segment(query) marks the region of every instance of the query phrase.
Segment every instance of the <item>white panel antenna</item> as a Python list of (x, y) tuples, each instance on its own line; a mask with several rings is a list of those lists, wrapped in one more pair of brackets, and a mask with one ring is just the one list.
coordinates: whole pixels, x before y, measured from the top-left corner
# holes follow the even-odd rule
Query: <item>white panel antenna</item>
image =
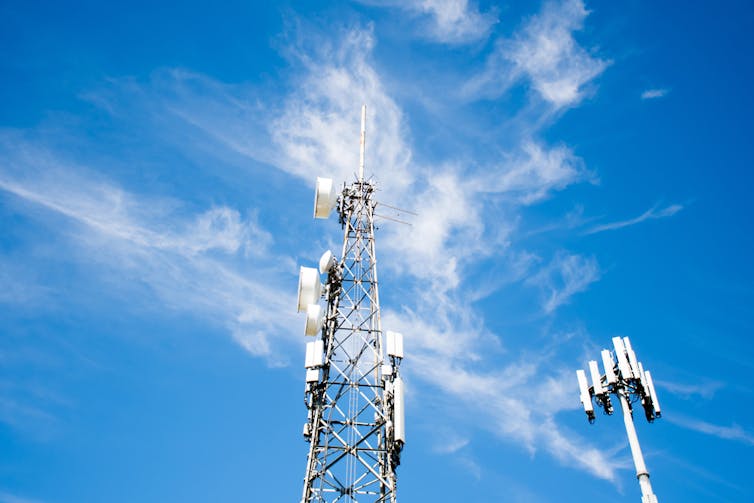
[(394, 431), (394, 440), (398, 442), (405, 443), (406, 439), (405, 428), (405, 415), (404, 392), (404, 386), (402, 378), (397, 375), (393, 382), (394, 407), (393, 409), (394, 415), (393, 419)]
[(646, 370), (644, 373), (645, 379), (647, 383), (652, 401), (656, 417), (661, 417), (661, 411), (659, 403), (653, 382), (649, 370)]
[(634, 378), (640, 378), (640, 376), (637, 357), (633, 349), (632, 349), (630, 341), (628, 337), (624, 337), (623, 340), (625, 349), (626, 347), (627, 358), (631, 368)]
[(643, 366), (641, 362), (638, 362), (638, 373), (641, 385), (646, 394), (649, 395), (649, 391), (647, 382), (646, 381), (644, 370)]
[(319, 381), (319, 369), (314, 368), (312, 369), (307, 369), (306, 372), (306, 377), (305, 381), (308, 383), (314, 383)]
[(306, 369), (312, 369), (320, 367), (324, 364), (324, 341), (319, 340), (309, 342), (306, 344), (305, 365)]
[(613, 337), (612, 339), (615, 349), (615, 355), (617, 359), (618, 363), (618, 367), (621, 375), (623, 379), (629, 379), (633, 378), (633, 374), (626, 355), (625, 347), (623, 341), (620, 337)]
[(598, 366), (597, 361), (591, 359), (588, 363), (592, 384), (593, 390), (595, 395), (602, 395), (605, 391), (602, 385), (601, 380), (601, 375)]
[(585, 411), (590, 419), (593, 417), (594, 413), (593, 405), (585, 372), (582, 370), (577, 370), (576, 372), (579, 385), (580, 393), (580, 399)]
[(606, 349), (601, 351), (601, 355), (603, 364), (605, 370), (606, 382), (608, 385), (613, 384), (617, 382), (617, 377), (614, 371), (615, 362), (614, 361), (610, 351)]
[(403, 358), (403, 334), (398, 332), (386, 331), (386, 349), (388, 355), (397, 358)]
[(297, 308), (298, 312), (304, 311), (311, 304), (316, 304), (320, 301), (322, 284), (320, 282), (319, 274), (317, 269), (301, 266), (298, 287), (298, 295)]

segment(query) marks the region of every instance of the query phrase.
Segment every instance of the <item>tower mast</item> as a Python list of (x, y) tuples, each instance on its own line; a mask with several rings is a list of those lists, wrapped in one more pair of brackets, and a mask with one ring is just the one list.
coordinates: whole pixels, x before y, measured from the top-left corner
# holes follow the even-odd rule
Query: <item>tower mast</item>
[[(320, 259), (319, 270), (302, 267), (299, 285), (299, 310), (307, 310), (306, 333), (316, 338), (307, 344), (305, 401), (309, 413), (303, 434), (309, 446), (301, 503), (350, 502), (396, 502), (396, 472), (405, 438), (403, 383), (398, 371), (403, 355), (403, 335), (393, 332), (383, 332), (381, 327), (374, 226), (374, 183), (364, 180), (365, 113), (364, 106), (362, 112), (359, 171), (357, 180), (336, 193), (331, 180), (318, 178), (315, 200), (315, 218), (326, 218), (336, 204), (343, 231), (343, 242), (339, 261), (328, 250)], [(320, 285), (320, 275), (325, 275), (325, 285)], [(321, 296), (325, 302), (324, 311), (320, 303)]]
[(612, 394), (618, 397), (622, 411), (627, 435), (642, 496), (642, 503), (658, 503), (658, 499), (653, 491), (648, 472), (640, 446), (633, 420), (633, 404), (641, 404), (647, 421), (652, 422), (661, 416), (661, 410), (650, 372), (638, 360), (628, 337), (613, 337), (614, 354), (607, 349), (602, 350), (601, 357), (605, 373), (601, 375), (597, 360), (590, 360), (588, 364), (592, 386), (590, 386), (585, 370), (576, 370), (580, 393), (580, 398), (590, 424), (595, 420), (594, 401), (608, 415), (613, 414), (614, 410), (610, 396)]

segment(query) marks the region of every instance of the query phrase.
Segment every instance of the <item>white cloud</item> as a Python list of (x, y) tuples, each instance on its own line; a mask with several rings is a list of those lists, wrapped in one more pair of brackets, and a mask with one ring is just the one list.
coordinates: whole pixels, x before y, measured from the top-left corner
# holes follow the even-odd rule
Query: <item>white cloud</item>
[[(616, 465), (572, 434), (553, 425), (552, 415), (569, 407), (556, 378), (547, 380), (548, 388), (534, 385), (539, 365), (503, 359), (505, 342), (485, 328), (485, 319), (474, 309), (475, 287), (464, 282), (465, 274), (480, 257), (492, 257), (517, 269), (529, 270), (532, 253), (511, 250), (510, 237), (520, 209), (589, 177), (580, 160), (567, 146), (551, 147), (528, 137), (508, 155), (466, 163), (453, 159), (433, 165), (415, 161), (410, 132), (400, 106), (391, 96), (372, 59), (375, 36), (370, 27), (338, 32), (335, 36), (302, 33), (287, 51), (291, 65), (287, 94), (264, 100), (244, 86), (223, 84), (207, 77), (177, 70), (159, 73), (159, 81), (137, 91), (140, 97), (148, 96), (152, 110), (163, 110), (218, 143), (220, 150), (263, 162), (310, 185), (319, 174), (341, 181), (352, 180), (358, 166), (359, 112), (362, 102), (368, 105), (367, 142), (367, 173), (378, 179), (378, 200), (417, 212), (412, 228), (397, 224), (384, 227), (379, 246), (380, 267), (405, 274), (406, 304), (383, 311), (383, 326), (406, 332), (412, 375), (478, 412), (496, 435), (533, 451), (542, 449), (568, 464), (575, 464), (603, 478), (611, 479)], [(223, 324), (243, 347), (277, 365), (274, 349), (280, 335), (300, 333), (300, 320), (292, 312), (293, 301), (270, 284), (285, 284), (286, 274), (254, 264), (242, 269), (216, 255), (237, 257), (241, 251), (267, 249), (271, 238), (264, 230), (232, 208), (219, 205), (191, 218), (170, 219), (172, 202), (146, 201), (106, 183), (79, 183), (62, 177), (38, 187), (10, 180), (8, 190), (77, 221), (94, 232), (83, 233), (82, 246), (115, 248), (107, 265), (147, 279), (149, 287), (169, 308), (194, 310)], [(563, 253), (539, 273), (536, 282), (547, 294), (546, 311), (554, 310), (599, 277), (596, 260)], [(570, 48), (575, 55), (554, 66), (564, 75), (573, 76), (567, 65), (583, 63), (579, 50)], [(536, 388), (536, 406), (519, 389)], [(263, 272), (267, 281), (249, 281), (251, 270)]]
[(470, 80), (464, 88), (465, 95), (498, 98), (519, 80), (525, 78), (540, 97), (556, 109), (574, 105), (584, 97), (586, 84), (602, 73), (609, 63), (594, 57), (577, 43), (572, 34), (582, 28), (584, 20), (588, 14), (581, 0), (565, 0), (561, 2), (546, 2), (539, 13), (533, 17), (510, 40), (499, 40), (493, 52), (488, 59), (484, 71)]
[(415, 15), (429, 17), (429, 22), (422, 35), (429, 39), (448, 44), (463, 44), (486, 38), (493, 24), (498, 22), (493, 12), (481, 13), (477, 6), (467, 0), (404, 0), (400, 1), (390, 0), (384, 1), (360, 0), (360, 3), (386, 7), (399, 7)]
[(667, 95), (671, 90), (664, 88), (657, 88), (655, 89), (647, 89), (641, 93), (641, 100), (654, 99), (661, 98)]
[(729, 426), (723, 426), (696, 419), (689, 418), (676, 414), (667, 418), (667, 420), (681, 427), (723, 439), (736, 441), (747, 445), (754, 446), (754, 434), (745, 430), (740, 426), (736, 424)]
[(505, 196), (513, 196), (519, 203), (530, 204), (541, 200), (548, 196), (550, 192), (564, 188), (587, 177), (588, 173), (584, 170), (582, 160), (573, 154), (569, 148), (562, 146), (547, 149), (541, 144), (529, 139), (523, 141), (520, 153), (506, 160), (496, 169), (486, 175), (482, 175), (477, 181), (478, 185), (476, 189), (480, 192), (490, 192), (499, 193)]
[(273, 120), (270, 132), (273, 140), (282, 151), (284, 157), (277, 162), (277, 166), (313, 182), (317, 175), (326, 175), (342, 181), (353, 180), (358, 167), (360, 110), (362, 104), (367, 104), (366, 175), (377, 175), (381, 187), (386, 193), (401, 192), (413, 181), (413, 175), (409, 169), (411, 150), (406, 142), (408, 135), (400, 108), (388, 95), (378, 75), (369, 60), (375, 42), (372, 28), (349, 30), (343, 34), (339, 44), (333, 48), (315, 36), (317, 54), (302, 54), (296, 49), (292, 50), (295, 64), (303, 69), (293, 83), (295, 91), (286, 97), (281, 114)]
[(586, 231), (584, 234), (592, 234), (632, 226), (650, 219), (658, 219), (673, 216), (684, 208), (681, 204), (674, 204), (658, 210), (656, 205), (640, 215), (631, 219), (598, 225)]
[(696, 396), (706, 399), (711, 399), (717, 391), (724, 387), (724, 383), (717, 381), (708, 381), (700, 383), (695, 383), (691, 384), (685, 383), (680, 383), (663, 380), (654, 380), (657, 386), (685, 399), (690, 399)]
[[(266, 357), (272, 365), (284, 363), (273, 350), (268, 340), (291, 336), (298, 324), (293, 312), (293, 287), (288, 293), (270, 285), (286, 285), (287, 271), (276, 270), (274, 264), (287, 261), (283, 256), (269, 261), (266, 250), (272, 239), (268, 232), (260, 228), (254, 218), (243, 220), (238, 211), (225, 206), (214, 207), (192, 218), (181, 217), (177, 201), (138, 197), (102, 180), (93, 179), (88, 169), (57, 159), (55, 155), (27, 143), (10, 149), (4, 141), (4, 158), (15, 169), (0, 169), (0, 190), (16, 197), (25, 212), (32, 214), (68, 237), (72, 246), (80, 249), (88, 266), (99, 266), (118, 271), (117, 278), (125, 274), (128, 284), (144, 284), (160, 299), (164, 307), (198, 314), (227, 328), (238, 341), (253, 354)], [(124, 284), (113, 284), (116, 293)], [(61, 225), (58, 216), (67, 218)], [(254, 256), (254, 263), (249, 264), (249, 256)], [(250, 279), (252, 269), (257, 280)], [(105, 282), (112, 275), (104, 274)]]
[(10, 492), (0, 491), (0, 503), (42, 503), (42, 500), (28, 498), (9, 493)]
[(597, 261), (594, 257), (586, 257), (576, 254), (569, 254), (565, 252), (558, 252), (552, 261), (526, 281), (541, 288), (545, 296), (543, 306), (544, 312), (551, 313), (560, 306), (569, 302), (572, 296), (586, 290), (590, 284), (600, 279), (600, 270)]

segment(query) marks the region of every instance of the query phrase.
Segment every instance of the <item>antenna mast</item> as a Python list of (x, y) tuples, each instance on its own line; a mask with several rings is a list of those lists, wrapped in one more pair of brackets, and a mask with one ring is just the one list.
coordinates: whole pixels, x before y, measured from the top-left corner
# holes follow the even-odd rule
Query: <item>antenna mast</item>
[(597, 361), (593, 360), (588, 362), (592, 386), (589, 386), (584, 370), (576, 370), (580, 391), (580, 398), (590, 423), (595, 419), (593, 400), (610, 416), (614, 411), (610, 397), (611, 393), (617, 396), (621, 404), (626, 430), (642, 495), (642, 503), (658, 503), (658, 499), (653, 492), (648, 471), (645, 464), (634, 425), (632, 403), (641, 402), (647, 421), (652, 422), (662, 414), (650, 372), (644, 369), (641, 362), (638, 362), (628, 337), (613, 337), (614, 355), (607, 349), (602, 350), (601, 357), (605, 371), (604, 375), (600, 374)]
[[(398, 370), (403, 357), (403, 335), (381, 329), (374, 230), (375, 188), (372, 182), (364, 182), (365, 105), (362, 110), (359, 175), (357, 181), (336, 192), (330, 179), (318, 178), (315, 199), (315, 218), (327, 218), (336, 205), (344, 232), (341, 256), (338, 261), (329, 250), (320, 258), (319, 269), (302, 267), (299, 282), (298, 311), (307, 311), (305, 333), (315, 338), (306, 347), (306, 378), (305, 399), (308, 415), (304, 428), (304, 438), (310, 443), (301, 503), (358, 502), (382, 502), (397, 503), (396, 486), (396, 471), (405, 439), (403, 383)], [(326, 276), (324, 285), (320, 284), (321, 275)]]
[(364, 176), (365, 147), (366, 135), (366, 105), (364, 104), (361, 110), (361, 123), (360, 146), (359, 178), (359, 182), (363, 182)]

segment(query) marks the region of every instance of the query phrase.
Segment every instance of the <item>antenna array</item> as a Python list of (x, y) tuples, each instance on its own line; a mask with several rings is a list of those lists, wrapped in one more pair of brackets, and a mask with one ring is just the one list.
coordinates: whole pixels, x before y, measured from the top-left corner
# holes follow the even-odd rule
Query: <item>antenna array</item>
[[(298, 311), (306, 311), (305, 334), (315, 338), (306, 344), (306, 377), (305, 400), (308, 414), (303, 433), (310, 445), (301, 503), (322, 502), (396, 502), (396, 471), (405, 439), (403, 383), (399, 370), (403, 355), (403, 335), (395, 332), (383, 332), (381, 326), (374, 230), (374, 183), (364, 180), (365, 108), (362, 108), (361, 149), (358, 179), (337, 193), (331, 179), (317, 178), (314, 218), (326, 218), (336, 206), (344, 233), (340, 260), (328, 251), (321, 256), (318, 269), (301, 267), (299, 281)], [(321, 275), (325, 276), (324, 284), (320, 283)]]
[(614, 353), (607, 349), (601, 350), (601, 359), (606, 373), (600, 375), (598, 362), (594, 360), (587, 362), (592, 383), (590, 387), (584, 370), (576, 370), (580, 393), (580, 398), (589, 422), (593, 423), (595, 419), (593, 401), (604, 410), (605, 414), (610, 415), (614, 412), (610, 394), (617, 396), (621, 404), (627, 434), (642, 495), (642, 503), (659, 503), (653, 492), (633, 421), (632, 403), (641, 403), (647, 421), (652, 422), (662, 414), (650, 372), (644, 369), (642, 363), (638, 361), (628, 337), (613, 337)]

